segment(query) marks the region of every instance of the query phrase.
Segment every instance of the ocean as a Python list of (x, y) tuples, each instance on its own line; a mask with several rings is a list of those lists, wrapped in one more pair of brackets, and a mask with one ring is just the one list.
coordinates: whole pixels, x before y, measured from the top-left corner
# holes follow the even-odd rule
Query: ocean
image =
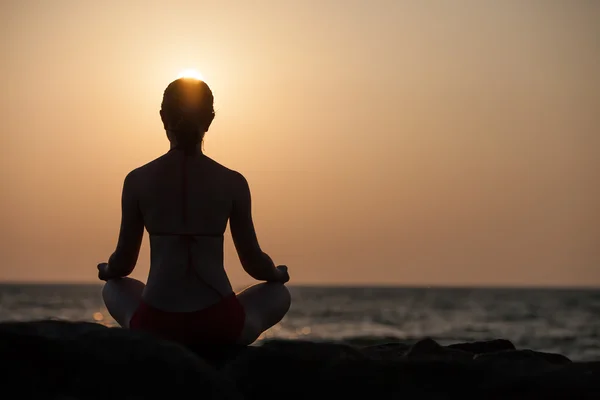
[[(510, 339), (517, 347), (564, 354), (575, 361), (600, 361), (600, 290), (584, 289), (520, 289), (371, 287), (305, 287), (291, 286), (293, 304), (287, 316), (277, 325), (265, 333), (259, 340), (278, 338), (344, 342), (363, 345), (394, 341), (412, 342), (428, 336), (442, 344), (498, 338)], [(116, 322), (110, 317), (101, 299), (101, 285), (78, 285), (0, 284), (0, 321), (21, 321), (45, 319), (98, 322), (110, 326), (117, 326)]]

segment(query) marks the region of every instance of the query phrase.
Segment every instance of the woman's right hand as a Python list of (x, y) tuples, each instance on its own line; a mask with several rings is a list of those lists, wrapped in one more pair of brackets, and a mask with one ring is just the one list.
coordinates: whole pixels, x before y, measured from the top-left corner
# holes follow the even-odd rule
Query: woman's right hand
[(280, 265), (276, 267), (278, 277), (276, 281), (276, 282), (285, 284), (286, 283), (290, 280), (290, 276), (289, 275), (287, 266), (284, 265)]

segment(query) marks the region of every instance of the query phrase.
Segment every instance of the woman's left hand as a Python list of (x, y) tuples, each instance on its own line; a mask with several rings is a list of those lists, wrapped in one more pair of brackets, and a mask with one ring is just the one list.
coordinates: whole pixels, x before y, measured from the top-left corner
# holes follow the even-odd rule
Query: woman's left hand
[(112, 278), (111, 274), (109, 272), (108, 263), (103, 262), (97, 265), (98, 271), (98, 277), (100, 280), (107, 281)]

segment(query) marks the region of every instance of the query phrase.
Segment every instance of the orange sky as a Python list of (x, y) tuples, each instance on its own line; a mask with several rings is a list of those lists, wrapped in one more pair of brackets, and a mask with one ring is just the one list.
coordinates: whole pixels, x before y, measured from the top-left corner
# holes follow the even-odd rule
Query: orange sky
[[(300, 1), (15, 1), (0, 2), (0, 115), (2, 119), (0, 219), (0, 281), (95, 281), (97, 263), (106, 260), (114, 248), (120, 217), (120, 191), (124, 176), (130, 170), (162, 154), (169, 147), (158, 114), (163, 89), (184, 68), (198, 68), (214, 91), (217, 116), (204, 144), (207, 155), (247, 176), (253, 193), (255, 222), (262, 247), (279, 263), (288, 264), (294, 283), (445, 285), (600, 285), (600, 2), (588, 1)], [(238, 263), (230, 237), (226, 236), (226, 265), (235, 287), (250, 282)], [(133, 276), (145, 280), (148, 269), (148, 237)]]

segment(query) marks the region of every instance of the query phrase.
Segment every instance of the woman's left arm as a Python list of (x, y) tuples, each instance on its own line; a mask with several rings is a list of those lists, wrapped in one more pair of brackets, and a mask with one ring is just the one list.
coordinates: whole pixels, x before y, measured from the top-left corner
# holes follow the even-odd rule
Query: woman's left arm
[(133, 270), (137, 262), (143, 236), (144, 228), (143, 217), (139, 206), (138, 195), (135, 183), (134, 170), (127, 175), (124, 181), (121, 201), (122, 211), (122, 216), (118, 242), (115, 252), (110, 256), (106, 270), (109, 279), (128, 276)]

